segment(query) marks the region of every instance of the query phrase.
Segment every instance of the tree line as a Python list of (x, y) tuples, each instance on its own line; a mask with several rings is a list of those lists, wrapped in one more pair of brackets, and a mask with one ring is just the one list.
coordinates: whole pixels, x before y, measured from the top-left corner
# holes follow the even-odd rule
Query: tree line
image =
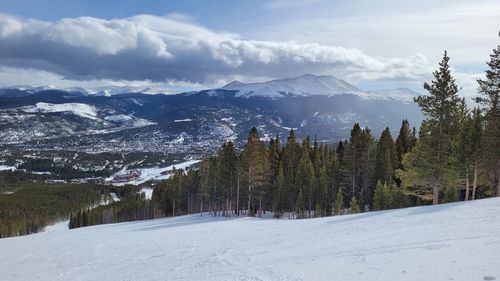
[(137, 193), (135, 191), (126, 193), (121, 199), (110, 204), (103, 205), (92, 208), (84, 209), (70, 215), (69, 220), (69, 229), (101, 224), (125, 222), (126, 221), (144, 220), (153, 218), (153, 212), (150, 204), (150, 200), (145, 199), (144, 193)]
[(31, 234), (43, 231), (48, 224), (67, 219), (70, 214), (78, 210), (87, 206), (92, 205), (100, 200), (105, 192), (103, 188), (90, 185), (78, 185), (62, 184), (54, 185), (24, 182), (22, 186), (11, 191), (0, 193), (0, 238)]

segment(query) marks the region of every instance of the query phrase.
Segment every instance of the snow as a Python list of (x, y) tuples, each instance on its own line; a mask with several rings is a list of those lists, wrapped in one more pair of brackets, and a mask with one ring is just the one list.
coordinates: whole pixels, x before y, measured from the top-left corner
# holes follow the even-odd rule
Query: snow
[(236, 97), (242, 97), (247, 98), (253, 96), (276, 98), (282, 97), (286, 95), (302, 96), (321, 95), (330, 95), (350, 93), (355, 94), (363, 91), (351, 85), (344, 81), (331, 76), (317, 76), (308, 74), (297, 77), (281, 79), (258, 83), (247, 83), (247, 84), (237, 81), (231, 83), (223, 87), (223, 89), (230, 90), (237, 90)]
[(122, 114), (116, 114), (118, 115), (113, 115), (105, 116), (104, 119), (108, 121), (115, 122), (125, 122), (129, 121), (133, 119), (131, 116)]
[(113, 192), (111, 193), (110, 194), (114, 202), (120, 201), (121, 199), (116, 195), (117, 194)]
[(150, 200), (152, 197), (153, 192), (153, 188), (147, 188), (146, 187), (142, 188), (139, 192), (140, 193), (144, 193), (145, 197), (145, 198)]
[(165, 167), (159, 167), (159, 166), (148, 168), (133, 169), (129, 170), (125, 169), (122, 170), (116, 174), (106, 179), (108, 181), (112, 181), (115, 176), (123, 175), (135, 170), (139, 172), (139, 177), (135, 179), (125, 182), (117, 182), (112, 184), (117, 186), (121, 186), (129, 184), (132, 185), (138, 185), (146, 182), (150, 180), (155, 180), (155, 181), (168, 179), (170, 176), (169, 172), (174, 169), (185, 169), (201, 161), (199, 160), (190, 160), (185, 162), (175, 164)]
[(17, 167), (16, 166), (0, 165), (0, 171), (13, 171), (17, 170)]
[(407, 102), (412, 102), (414, 97), (418, 95), (417, 93), (408, 89), (404, 88), (376, 91), (364, 91), (350, 84), (343, 80), (327, 75), (318, 76), (310, 74), (306, 74), (298, 77), (274, 80), (257, 83), (243, 83), (239, 81), (234, 81), (226, 85), (221, 89), (237, 91), (235, 97), (247, 98), (252, 97), (264, 97), (274, 99), (289, 95), (294, 96), (308, 96), (321, 95), (328, 96), (344, 94), (353, 94), (365, 99), (399, 100)]
[(56, 223), (52, 225), (46, 226), (44, 232), (56, 232), (65, 231), (69, 230), (69, 220), (65, 220)]
[(370, 281), (449, 280), (459, 281), (482, 280), (500, 280), (500, 198), (495, 198), (458, 203), (308, 220), (283, 220), (248, 218), (227, 218), (193, 215), (144, 221), (89, 227), (57, 232), (47, 232), (21, 237), (0, 239), (0, 270), (3, 280), (223, 280), (362, 280)]
[(97, 109), (93, 106), (87, 104), (79, 103), (70, 103), (54, 104), (42, 102), (38, 102), (34, 107), (30, 107), (23, 110), (26, 112), (54, 112), (52, 113), (61, 112), (68, 112), (82, 117), (91, 119), (96, 120), (100, 119), (96, 117), (97, 115)]
[(418, 96), (419, 94), (411, 90), (404, 88), (396, 88), (398, 89), (393, 89), (376, 91), (372, 91), (368, 92), (370, 96), (388, 100), (390, 99), (395, 100), (399, 100), (407, 103), (411, 103), (413, 102), (413, 98)]

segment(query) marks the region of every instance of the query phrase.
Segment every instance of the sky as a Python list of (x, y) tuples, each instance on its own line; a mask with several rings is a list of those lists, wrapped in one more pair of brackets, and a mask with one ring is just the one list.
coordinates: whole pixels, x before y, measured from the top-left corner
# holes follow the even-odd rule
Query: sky
[(172, 92), (218, 87), (235, 80), (254, 82), (302, 75), (308, 73), (319, 75), (333, 75), (366, 90), (374, 90), (405, 87), (422, 92), (422, 83), (430, 81), (444, 50), (448, 51), (453, 72), (464, 96), (473, 96), (477, 88), (476, 79), (482, 77), (491, 50), (499, 44), (500, 16), (500, 2), (487, 0), (465, 1), (461, 0), (449, 1), (424, 0), (416, 1), (359, 0), (355, 1), (319, 0), (241, 0), (237, 1), (215, 0), (198, 1), (142, 0), (0, 0), (0, 87), (19, 85), (69, 87), (131, 86), (156, 88)]

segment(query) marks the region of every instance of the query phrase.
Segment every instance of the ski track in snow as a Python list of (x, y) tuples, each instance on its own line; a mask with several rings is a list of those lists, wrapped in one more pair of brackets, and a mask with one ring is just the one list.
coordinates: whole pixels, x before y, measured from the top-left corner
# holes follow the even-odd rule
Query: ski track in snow
[(249, 218), (227, 218), (193, 215), (144, 221), (105, 225), (62, 231), (47, 232), (21, 237), (0, 239), (0, 270), (2, 280), (350, 280), (396, 280), (400, 281), (411, 280), (500, 280), (500, 198), (440, 205), (307, 220), (284, 220)]

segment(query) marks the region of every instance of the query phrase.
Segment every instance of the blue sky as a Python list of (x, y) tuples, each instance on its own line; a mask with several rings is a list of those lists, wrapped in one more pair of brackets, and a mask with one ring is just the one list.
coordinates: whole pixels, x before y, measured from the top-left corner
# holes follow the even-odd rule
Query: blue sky
[(444, 50), (448, 49), (457, 80), (462, 87), (464, 95), (472, 95), (476, 89), (475, 80), (481, 76), (490, 52), (499, 43), (498, 32), (500, 25), (500, 4), (491, 0), (468, 1), (437, 1), (433, 0), (409, 1), (379, 1), (279, 0), (259, 1), (253, 0), (223, 1), (111, 0), (107, 1), (59, 0), (40, 1), (32, 0), (0, 0), (0, 86), (53, 84), (60, 87), (81, 86), (131, 85), (159, 87), (175, 91), (220, 86), (234, 79), (250, 82), (301, 75), (305, 73), (334, 75), (365, 89), (405, 87), (420, 90), (423, 82), (428, 80)]

